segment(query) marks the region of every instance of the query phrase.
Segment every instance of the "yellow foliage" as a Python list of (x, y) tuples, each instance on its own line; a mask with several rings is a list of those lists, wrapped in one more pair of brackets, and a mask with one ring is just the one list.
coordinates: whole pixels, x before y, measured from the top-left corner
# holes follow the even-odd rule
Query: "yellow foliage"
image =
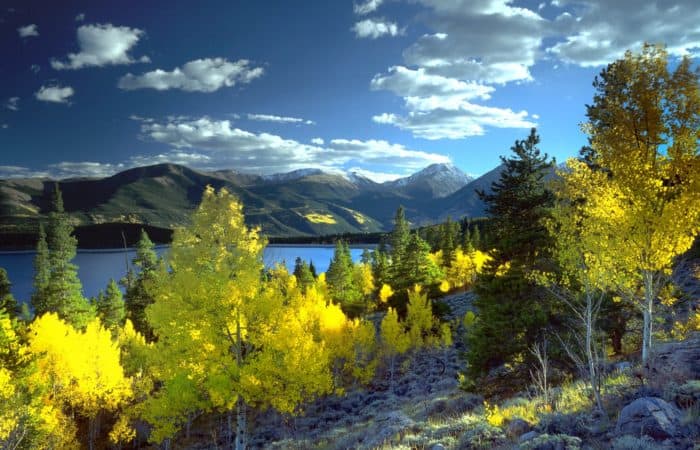
[(390, 285), (386, 284), (383, 284), (380, 290), (379, 294), (380, 300), (382, 303), (386, 303), (390, 297), (394, 295), (395, 292), (393, 290)]
[(312, 223), (335, 224), (337, 223), (335, 218), (332, 214), (314, 213), (308, 213), (304, 215), (307, 220)]

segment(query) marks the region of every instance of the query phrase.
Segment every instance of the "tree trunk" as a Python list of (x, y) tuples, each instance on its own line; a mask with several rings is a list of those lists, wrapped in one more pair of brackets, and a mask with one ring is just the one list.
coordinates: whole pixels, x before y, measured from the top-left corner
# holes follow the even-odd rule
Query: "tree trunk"
[(245, 402), (243, 398), (239, 396), (237, 403), (237, 416), (236, 431), (235, 450), (245, 450), (247, 444), (246, 439), (247, 427), (246, 406)]
[(643, 309), (643, 336), (642, 359), (643, 364), (647, 362), (652, 348), (652, 320), (654, 296), (653, 281), (653, 273), (649, 271), (643, 271), (645, 303)]
[(603, 411), (602, 403), (600, 393), (599, 385), (597, 381), (597, 362), (593, 352), (593, 324), (594, 320), (593, 313), (593, 300), (590, 293), (586, 295), (586, 325), (585, 339), (586, 355), (588, 362), (589, 379), (596, 403), (597, 408), (601, 411)]

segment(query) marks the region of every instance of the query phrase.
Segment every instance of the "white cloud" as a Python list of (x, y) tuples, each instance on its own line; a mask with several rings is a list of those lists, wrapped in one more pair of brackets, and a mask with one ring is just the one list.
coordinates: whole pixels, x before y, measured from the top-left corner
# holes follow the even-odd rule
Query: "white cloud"
[(21, 38), (34, 37), (39, 36), (38, 27), (36, 24), (32, 24), (17, 28), (18, 33)]
[(506, 0), (457, 0), (451, 1), (429, 0), (418, 0), (431, 10), (425, 22), (435, 32), (424, 35), (404, 51), (404, 60), (408, 65), (426, 68), (431, 73), (466, 80), (478, 81), (488, 84), (527, 80), (531, 80), (530, 68), (535, 64), (542, 41), (546, 34), (547, 21), (530, 9), (511, 6), (511, 2)]
[(20, 166), (6, 165), (0, 165), (0, 179), (26, 178), (43, 177), (49, 176), (47, 172), (35, 171), (25, 167)]
[(420, 168), (436, 162), (448, 162), (449, 158), (443, 155), (408, 149), (401, 145), (378, 140), (334, 139), (324, 144), (307, 144), (268, 133), (254, 133), (234, 127), (229, 120), (216, 120), (206, 117), (197, 119), (183, 118), (171, 118), (161, 123), (141, 123), (141, 138), (162, 143), (174, 148), (173, 151), (152, 157), (145, 156), (132, 161), (139, 164), (171, 161), (178, 162), (205, 169), (232, 168), (243, 171), (267, 174), (283, 172), (296, 169), (314, 167), (329, 170), (345, 170), (349, 167), (377, 168), (382, 166), (388, 170), (403, 171)]
[(375, 11), (380, 7), (384, 0), (367, 0), (361, 3), (354, 3), (353, 8), (354, 12), (359, 15), (365, 15)]
[(30, 69), (34, 74), (38, 73), (41, 69), (40, 65), (34, 64), (33, 63), (30, 67)]
[(247, 119), (255, 121), (261, 121), (279, 123), (293, 123), (300, 124), (313, 125), (316, 123), (314, 121), (293, 117), (282, 116), (263, 114), (247, 114)]
[(0, 125), (0, 128), (4, 129), (8, 129), (9, 127), (10, 126), (6, 123), (2, 123), (4, 124)]
[(75, 16), (75, 20), (76, 22), (80, 22), (84, 21), (85, 17), (85, 15), (84, 13), (80, 13)]
[(191, 61), (184, 64), (181, 68), (177, 67), (171, 71), (157, 69), (138, 76), (129, 73), (121, 78), (118, 83), (119, 88), (127, 90), (143, 89), (147, 88), (159, 90), (178, 89), (190, 92), (213, 92), (223, 87), (232, 87), (239, 83), (248, 83), (264, 74), (263, 67), (251, 67), (250, 62), (244, 59), (232, 62), (224, 58), (206, 58)]
[(52, 178), (61, 179), (79, 177), (105, 177), (110, 176), (117, 172), (124, 170), (126, 168), (124, 164), (114, 164), (94, 162), (61, 162), (47, 166)]
[(139, 29), (122, 26), (115, 26), (109, 24), (85, 25), (80, 26), (77, 31), (77, 37), (80, 53), (69, 53), (66, 61), (51, 59), (51, 65), (55, 70), (78, 69), (86, 67), (98, 67), (110, 65), (131, 64), (138, 62), (151, 62), (147, 56), (143, 56), (136, 60), (128, 54), (145, 33)]
[(18, 106), (20, 98), (18, 97), (10, 97), (5, 104), (5, 107), (10, 110), (14, 111), (18, 111), (19, 110), (19, 106)]
[(63, 87), (59, 85), (54, 86), (42, 86), (35, 94), (36, 98), (41, 101), (59, 103), (68, 103), (68, 99), (74, 94), (73, 88), (69, 86)]
[(509, 108), (501, 108), (485, 106), (470, 103), (465, 101), (461, 103), (457, 109), (445, 109), (441, 108), (422, 111), (418, 110), (411, 110), (404, 116), (387, 113), (374, 116), (373, 119), (376, 123), (393, 125), (401, 129), (410, 131), (414, 136), (430, 140), (445, 139), (461, 139), (466, 137), (484, 135), (485, 127), (506, 128), (530, 128), (537, 125), (529, 119), (527, 111), (514, 112)]
[(638, 2), (630, 0), (610, 2), (602, 0), (584, 0), (574, 14), (578, 17), (567, 22), (565, 27), (556, 30), (564, 39), (546, 50), (563, 61), (585, 67), (594, 67), (607, 64), (620, 57), (629, 49), (639, 51), (643, 42), (665, 43), (670, 54), (676, 56), (692, 54), (700, 49), (700, 9), (696, 0), (683, 0), (671, 3), (665, 2)]
[(311, 138), (310, 142), (315, 145), (324, 145), (324, 139), (320, 138), (321, 137)]
[(399, 29), (396, 23), (377, 20), (375, 19), (366, 19), (356, 23), (352, 28), (357, 38), (367, 38), (376, 39), (383, 36), (396, 36), (403, 33)]

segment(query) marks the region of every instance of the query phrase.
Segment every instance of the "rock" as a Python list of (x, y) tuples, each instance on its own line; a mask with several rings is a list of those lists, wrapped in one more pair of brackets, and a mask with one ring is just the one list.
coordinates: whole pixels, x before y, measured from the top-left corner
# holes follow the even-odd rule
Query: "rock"
[(680, 425), (681, 413), (677, 408), (660, 398), (652, 397), (645, 397), (636, 400), (624, 407), (620, 413), (616, 427), (616, 435), (623, 435), (627, 434), (637, 436), (647, 435), (657, 440), (664, 440), (678, 435), (680, 431)]
[(441, 444), (436, 444), (431, 447), (431, 450), (445, 450), (445, 447)]
[(519, 418), (515, 418), (509, 422), (506, 431), (507, 436), (511, 438), (516, 438), (530, 431), (532, 427), (528, 422), (524, 420)]
[(672, 381), (680, 385), (689, 380), (700, 379), (700, 333), (693, 333), (687, 339), (683, 341), (660, 344), (656, 347), (651, 357), (645, 367), (647, 376), (650, 383), (658, 387), (663, 387)]
[(539, 433), (535, 431), (529, 431), (520, 436), (518, 440), (519, 443), (523, 443), (530, 440), (534, 439), (539, 436)]

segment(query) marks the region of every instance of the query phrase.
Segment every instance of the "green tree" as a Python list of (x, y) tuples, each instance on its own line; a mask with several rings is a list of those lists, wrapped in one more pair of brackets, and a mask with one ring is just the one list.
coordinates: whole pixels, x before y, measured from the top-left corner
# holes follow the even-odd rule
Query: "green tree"
[(47, 312), (56, 312), (61, 319), (65, 320), (78, 328), (82, 328), (95, 316), (95, 312), (88, 300), (82, 296), (82, 286), (78, 277), (77, 268), (71, 261), (75, 258), (77, 249), (77, 239), (72, 235), (73, 227), (64, 209), (61, 191), (56, 183), (52, 201), (52, 212), (49, 213), (48, 228), (45, 242), (40, 228), (40, 234), (35, 263), (36, 270), (35, 277), (35, 294), (32, 300), (37, 316)]
[(352, 316), (357, 316), (364, 308), (361, 287), (356, 284), (354, 275), (355, 269), (347, 242), (340, 240), (337, 241), (333, 256), (330, 262), (326, 277), (331, 298), (340, 305), (344, 312)]
[(542, 155), (537, 147), (539, 137), (534, 128), (526, 140), (516, 141), (511, 150), (515, 153), (511, 158), (500, 157), (505, 167), (499, 179), (492, 184), (490, 193), (479, 191), (479, 196), (485, 201), (495, 239), (495, 247), (475, 283), (476, 301), (479, 318), (471, 328), (468, 336), (467, 373), (473, 378), (483, 375), (491, 368), (527, 357), (527, 349), (533, 345), (542, 329), (547, 326), (549, 317), (548, 296), (543, 287), (530, 279), (529, 274), (546, 255), (551, 245), (548, 232), (542, 222), (553, 202), (553, 194), (546, 188), (544, 178), (551, 171), (552, 165), (546, 154)]
[(0, 267), (0, 310), (4, 310), (13, 320), (20, 313), (18, 304), (11, 292), (11, 287), (12, 285), (5, 269)]
[(148, 291), (146, 286), (154, 280), (156, 270), (161, 263), (154, 249), (154, 245), (145, 230), (141, 230), (141, 234), (136, 249), (136, 255), (131, 263), (137, 268), (137, 273), (130, 272), (122, 282), (126, 289), (125, 301), (126, 317), (130, 319), (135, 329), (150, 341), (154, 338), (152, 329), (147, 320), (145, 312), (146, 308), (154, 301), (153, 297)]
[(396, 212), (394, 220), (394, 227), (390, 235), (390, 243), (391, 247), (389, 255), (391, 262), (391, 273), (390, 271), (392, 285), (397, 284), (396, 282), (402, 279), (404, 275), (404, 259), (410, 236), (410, 231), (409, 224), (405, 217), (404, 209), (401, 205)]
[(114, 279), (110, 279), (105, 292), (97, 302), (97, 314), (105, 328), (114, 330), (123, 325), (125, 318), (125, 306), (122, 293)]
[(41, 315), (51, 310), (51, 306), (49, 302), (48, 293), (48, 289), (50, 273), (49, 251), (45, 229), (42, 222), (39, 226), (39, 236), (36, 249), (36, 253), (34, 263), (33, 292), (31, 298), (31, 303), (36, 315)]
[(315, 278), (310, 269), (310, 266), (303, 260), (299, 257), (296, 257), (295, 264), (293, 274), (296, 278), (299, 285), (302, 289), (304, 293), (308, 287), (314, 284)]
[(698, 150), (700, 123), (700, 95), (699, 72), (691, 68), (691, 59), (684, 57), (673, 72), (668, 69), (668, 54), (662, 47), (646, 44), (640, 54), (627, 52), (624, 57), (608, 65), (594, 81), (595, 94), (592, 104), (587, 106), (588, 123), (583, 128), (589, 135), (589, 147), (584, 153), (590, 171), (598, 169), (608, 176), (601, 178), (606, 187), (600, 191), (601, 199), (589, 199), (587, 213), (595, 218), (606, 247), (602, 250), (617, 261), (614, 278), (617, 292), (643, 313), (643, 335), (642, 358), (646, 362), (652, 349), (653, 311), (661, 292), (667, 286), (674, 258), (689, 249), (700, 231), (700, 157)]

